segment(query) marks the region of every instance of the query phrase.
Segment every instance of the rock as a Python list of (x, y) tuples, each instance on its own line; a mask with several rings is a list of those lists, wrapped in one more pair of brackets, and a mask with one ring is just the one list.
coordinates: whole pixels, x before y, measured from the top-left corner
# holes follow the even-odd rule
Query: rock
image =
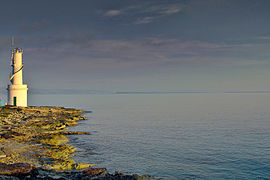
[(61, 134), (66, 135), (91, 135), (91, 133), (89, 132), (73, 131), (66, 131)]
[(34, 168), (32, 165), (25, 163), (20, 163), (10, 164), (0, 163), (0, 175), (26, 175), (30, 173)]
[[(5, 150), (5, 148), (0, 146), (0, 158), (5, 158), (6, 156), (6, 154), (4, 150)], [(2, 143), (1, 141), (0, 143)]]
[(132, 175), (138, 180), (150, 180), (153, 178), (149, 175), (143, 175), (141, 176), (137, 174)]
[(3, 180), (20, 180), (18, 177), (12, 176), (0, 175), (0, 179)]
[(106, 175), (108, 173), (106, 168), (88, 168), (90, 169), (83, 170), (83, 173), (88, 176), (93, 176), (102, 175), (100, 174)]

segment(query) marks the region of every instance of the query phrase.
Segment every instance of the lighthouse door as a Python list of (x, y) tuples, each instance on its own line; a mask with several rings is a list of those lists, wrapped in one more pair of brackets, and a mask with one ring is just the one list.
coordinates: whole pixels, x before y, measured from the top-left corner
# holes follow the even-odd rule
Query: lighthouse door
[(16, 106), (17, 106), (17, 104), (16, 99), (17, 101), (16, 97), (13, 97), (13, 105)]

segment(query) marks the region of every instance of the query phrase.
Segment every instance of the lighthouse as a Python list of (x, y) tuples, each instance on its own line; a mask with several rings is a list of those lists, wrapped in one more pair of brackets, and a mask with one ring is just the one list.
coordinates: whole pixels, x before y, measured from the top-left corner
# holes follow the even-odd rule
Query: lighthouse
[(21, 48), (13, 48), (12, 46), (11, 55), (11, 73), (10, 80), (11, 84), (7, 86), (9, 87), (7, 88), (8, 92), (8, 105), (18, 106), (25, 107), (27, 106), (27, 90), (28, 92), (27, 84), (23, 84), (23, 76), (22, 71), (24, 67), (22, 59), (23, 51), (23, 49)]

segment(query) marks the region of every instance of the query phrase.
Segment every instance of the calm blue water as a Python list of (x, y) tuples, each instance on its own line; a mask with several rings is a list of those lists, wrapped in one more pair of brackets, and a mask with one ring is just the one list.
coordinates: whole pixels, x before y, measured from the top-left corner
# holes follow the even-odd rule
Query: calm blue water
[(91, 131), (93, 135), (71, 136), (70, 143), (78, 148), (75, 160), (91, 163), (99, 163), (98, 167), (105, 167), (112, 172), (119, 170), (132, 173), (149, 174), (166, 179), (194, 178), (211, 179), (245, 179), (270, 178), (270, 93), (238, 93), (234, 94), (214, 93), (184, 93), (182, 94), (104, 94), (76, 95), (31, 95), (30, 104), (35, 105), (53, 105), (71, 107), (94, 111), (86, 116), (89, 120), (80, 122), (80, 124), (72, 130)]

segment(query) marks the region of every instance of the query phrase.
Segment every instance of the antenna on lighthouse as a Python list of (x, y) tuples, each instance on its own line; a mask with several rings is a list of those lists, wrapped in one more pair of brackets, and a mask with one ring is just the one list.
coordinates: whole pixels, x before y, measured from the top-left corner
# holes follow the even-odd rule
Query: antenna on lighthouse
[(14, 36), (12, 36), (11, 39), (11, 47), (13, 50), (14, 46)]
[(11, 39), (11, 60), (10, 65), (12, 66), (13, 65), (14, 55), (14, 36), (12, 36)]

